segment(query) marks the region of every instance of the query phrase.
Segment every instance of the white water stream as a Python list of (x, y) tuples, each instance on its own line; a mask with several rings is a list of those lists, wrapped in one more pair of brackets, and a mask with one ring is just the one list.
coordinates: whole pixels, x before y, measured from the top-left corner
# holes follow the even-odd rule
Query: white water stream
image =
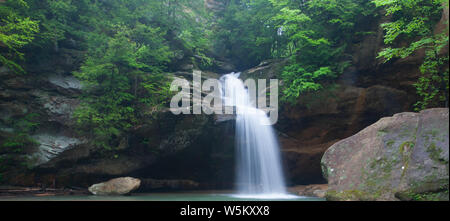
[(295, 197), (287, 193), (280, 157), (279, 146), (272, 127), (269, 123), (269, 119), (265, 112), (256, 108), (254, 104), (250, 99), (246, 88), (243, 82), (239, 78), (240, 73), (231, 73), (221, 77), (222, 94), (225, 106), (232, 106), (236, 107), (236, 137), (237, 179), (236, 183), (238, 192), (237, 197), (266, 199), (271, 198), (290, 198)]

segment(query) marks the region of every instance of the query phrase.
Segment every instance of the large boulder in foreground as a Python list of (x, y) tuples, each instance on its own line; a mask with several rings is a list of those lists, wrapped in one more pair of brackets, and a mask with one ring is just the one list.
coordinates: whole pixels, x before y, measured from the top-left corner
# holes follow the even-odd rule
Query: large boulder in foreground
[(423, 110), (419, 113), (402, 113), (382, 119), (353, 136), (338, 142), (327, 150), (321, 161), (323, 173), (328, 180), (329, 187), (327, 194), (327, 200), (449, 200), (449, 108), (443, 108)]
[(88, 190), (93, 194), (96, 195), (122, 195), (127, 194), (140, 187), (141, 181), (138, 179), (130, 177), (124, 177), (122, 178), (118, 178), (110, 180), (106, 182), (92, 185)]

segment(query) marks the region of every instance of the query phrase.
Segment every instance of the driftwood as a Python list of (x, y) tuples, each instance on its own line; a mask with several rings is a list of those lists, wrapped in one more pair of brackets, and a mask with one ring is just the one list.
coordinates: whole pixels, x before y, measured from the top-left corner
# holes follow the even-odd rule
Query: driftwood
[(89, 194), (89, 192), (84, 188), (75, 187), (58, 189), (52, 188), (30, 187), (11, 187), (7, 186), (9, 187), (0, 187), (0, 196), (22, 196), (20, 195), (27, 196), (46, 196), (67, 195), (82, 195)]

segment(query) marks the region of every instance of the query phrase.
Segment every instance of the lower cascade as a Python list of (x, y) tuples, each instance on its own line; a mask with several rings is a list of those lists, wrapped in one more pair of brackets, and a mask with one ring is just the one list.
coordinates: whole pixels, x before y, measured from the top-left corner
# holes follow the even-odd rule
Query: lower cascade
[(237, 184), (238, 196), (244, 197), (263, 198), (282, 198), (289, 197), (286, 188), (280, 157), (279, 146), (272, 127), (269, 123), (269, 119), (265, 112), (256, 108), (249, 98), (248, 92), (243, 82), (239, 78), (240, 73), (231, 73), (221, 77), (224, 106), (232, 106), (236, 108), (236, 142)]

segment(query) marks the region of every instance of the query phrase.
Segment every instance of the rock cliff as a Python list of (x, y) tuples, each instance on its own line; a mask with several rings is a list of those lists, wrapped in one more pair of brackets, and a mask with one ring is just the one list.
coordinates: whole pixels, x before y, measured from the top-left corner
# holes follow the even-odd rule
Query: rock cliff
[(449, 176), (449, 109), (444, 107), (439, 109), (429, 109), (416, 113), (407, 112), (396, 114), (392, 117), (383, 118), (355, 135), (338, 142), (329, 148), (322, 159), (322, 165), (323, 173), (328, 180), (329, 188), (327, 192), (327, 199), (332, 200), (448, 200)]

